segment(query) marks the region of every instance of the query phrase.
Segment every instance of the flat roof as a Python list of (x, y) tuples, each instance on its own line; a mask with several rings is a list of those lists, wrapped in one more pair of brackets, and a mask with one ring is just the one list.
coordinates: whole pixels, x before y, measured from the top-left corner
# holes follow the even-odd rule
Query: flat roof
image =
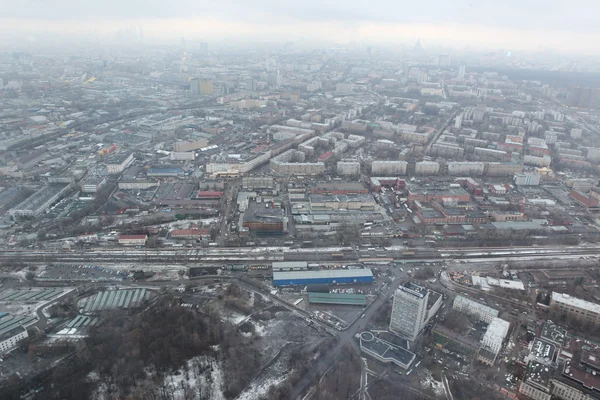
[(556, 302), (587, 310), (588, 311), (600, 314), (600, 305), (595, 303), (594, 303), (571, 296), (567, 294), (556, 292), (552, 292), (552, 301), (556, 301)]
[(362, 294), (338, 293), (330, 293), (312, 292), (308, 292), (309, 303), (335, 304), (358, 305), (366, 305), (366, 295)]
[(397, 364), (401, 364), (407, 369), (417, 356), (414, 353), (388, 342), (380, 339), (370, 332), (364, 332), (360, 334), (360, 346), (367, 351), (373, 353), (389, 362), (393, 362)]
[(370, 269), (362, 268), (360, 269), (342, 269), (324, 270), (302, 271), (273, 271), (273, 280), (286, 280), (320, 278), (332, 278), (330, 279), (339, 278), (366, 277), (373, 277), (373, 273)]
[(272, 267), (275, 271), (275, 269), (284, 268), (302, 268), (307, 269), (308, 265), (309, 264), (305, 261), (276, 261), (272, 262)]
[(496, 341), (502, 342), (506, 336), (510, 327), (510, 323), (500, 318), (493, 318), (488, 327), (484, 336), (489, 340), (492, 339)]

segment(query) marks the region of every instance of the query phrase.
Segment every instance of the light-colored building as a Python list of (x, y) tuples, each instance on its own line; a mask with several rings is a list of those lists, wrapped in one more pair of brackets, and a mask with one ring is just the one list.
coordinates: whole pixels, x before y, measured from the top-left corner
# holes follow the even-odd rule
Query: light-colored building
[(247, 190), (248, 188), (253, 189), (257, 188), (270, 189), (274, 188), (275, 186), (274, 180), (272, 176), (259, 176), (255, 177), (243, 177), (242, 182), (242, 187)]
[[(15, 326), (10, 326), (6, 328), (7, 329), (0, 333), (0, 353), (6, 353), (16, 347), (20, 341), (28, 337), (28, 331), (21, 325), (19, 324)], [(2, 321), (0, 318), (0, 322)]]
[(356, 176), (360, 174), (360, 161), (338, 161), (337, 164), (337, 174), (345, 176)]
[(85, 193), (96, 193), (100, 188), (106, 184), (106, 178), (103, 176), (91, 176), (86, 178), (80, 182), (81, 191)]
[(52, 185), (45, 186), (40, 189), (16, 206), (10, 209), (9, 213), (14, 219), (36, 217), (42, 213), (55, 202), (57, 201), (70, 190), (71, 185), (67, 184), (50, 184)]
[(128, 154), (130, 155), (124, 156), (120, 156), (113, 159), (111, 161), (107, 166), (107, 170), (109, 174), (119, 174), (123, 172), (133, 161), (134, 157), (133, 158), (133, 153)]
[(121, 235), (120, 237), (119, 235), (118, 243), (121, 245), (138, 246), (144, 246), (147, 240), (147, 235)]
[(482, 339), (482, 345), (480, 352), (482, 350), (493, 355), (492, 363), (494, 362), (502, 347), (502, 345), (508, 333), (510, 326), (510, 322), (497, 318), (493, 318), (488, 327)]
[(395, 291), (390, 321), (389, 330), (394, 333), (410, 341), (414, 341), (425, 326), (428, 317), (427, 308), (429, 293), (428, 289), (410, 282), (405, 285), (400, 287)]
[(540, 174), (529, 172), (523, 173), (518, 173), (514, 175), (514, 181), (515, 185), (520, 186), (536, 186), (540, 184), (541, 176)]
[(560, 314), (564, 314), (571, 318), (577, 319), (586, 325), (596, 327), (600, 326), (600, 305), (595, 303), (580, 299), (567, 294), (553, 292), (551, 296), (550, 307), (550, 311)]
[(170, 159), (175, 161), (179, 161), (194, 160), (195, 158), (195, 154), (193, 151), (187, 152), (175, 152), (175, 151), (170, 153)]
[(190, 141), (192, 142), (184, 141), (174, 143), (174, 151), (177, 152), (187, 152), (197, 150), (199, 150), (208, 146), (208, 141), (206, 140), (198, 140), (194, 141)]
[(493, 308), (462, 296), (458, 295), (455, 299), (453, 305), (453, 309), (466, 314), (474, 316), (479, 319), (479, 320), (489, 324), (495, 318), (499, 315), (499, 311)]
[(415, 175), (422, 176), (438, 175), (440, 170), (440, 164), (436, 162), (432, 161), (421, 161), (415, 163)]
[(214, 90), (213, 87), (213, 82), (209, 80), (201, 80), (200, 83), (200, 94), (203, 95), (212, 95)]
[[(541, 156), (529, 155), (525, 155), (523, 161), (525, 165), (541, 167), (546, 167), (550, 166), (551, 162), (551, 157), (548, 155)], [(600, 152), (599, 155), (600, 157)]]
[(570, 132), (571, 139), (572, 138), (578, 139), (581, 138), (583, 131), (582, 129), (578, 128), (572, 128)]
[(448, 162), (448, 173), (453, 176), (481, 176), (484, 174), (485, 164), (482, 162)]
[(145, 190), (154, 187), (159, 186), (160, 182), (156, 181), (140, 180), (134, 180), (130, 181), (118, 181), (118, 189), (131, 190)]
[(553, 371), (548, 368), (547, 366), (531, 360), (528, 365), (525, 377), (518, 387), (518, 392), (523, 394), (533, 400), (551, 400), (552, 396), (551, 391), (551, 384), (550, 382)]
[(372, 161), (371, 166), (371, 173), (376, 176), (384, 176), (405, 175), (408, 163), (405, 161)]

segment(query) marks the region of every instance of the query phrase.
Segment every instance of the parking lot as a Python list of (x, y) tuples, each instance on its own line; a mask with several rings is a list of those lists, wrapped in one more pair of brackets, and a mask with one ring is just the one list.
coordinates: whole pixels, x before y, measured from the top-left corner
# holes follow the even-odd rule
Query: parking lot
[(69, 282), (74, 281), (88, 281), (92, 282), (105, 281), (121, 281), (129, 279), (129, 274), (126, 272), (115, 270), (109, 268), (91, 265), (52, 265), (45, 268), (36, 279), (50, 281), (65, 281)]

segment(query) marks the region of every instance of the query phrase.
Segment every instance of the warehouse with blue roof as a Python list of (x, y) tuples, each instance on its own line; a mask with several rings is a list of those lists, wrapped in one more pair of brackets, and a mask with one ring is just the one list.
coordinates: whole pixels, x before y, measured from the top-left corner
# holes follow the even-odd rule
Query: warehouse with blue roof
[(326, 284), (334, 285), (339, 284), (372, 283), (374, 280), (372, 270), (363, 268), (364, 269), (344, 269), (322, 270), (292, 271), (273, 271), (273, 284), (276, 286), (292, 286), (303, 285)]

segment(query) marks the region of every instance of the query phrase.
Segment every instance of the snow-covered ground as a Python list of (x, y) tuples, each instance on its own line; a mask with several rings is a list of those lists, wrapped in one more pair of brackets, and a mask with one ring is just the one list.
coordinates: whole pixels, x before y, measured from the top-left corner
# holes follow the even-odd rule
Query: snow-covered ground
[(422, 388), (425, 389), (430, 388), (438, 396), (445, 396), (445, 391), (443, 383), (439, 381), (436, 381), (428, 370), (426, 370), (423, 378), (420, 382)]
[[(163, 377), (163, 384), (166, 389), (170, 399), (175, 400), (184, 400), (187, 398), (205, 398), (213, 400), (225, 400), (224, 391), (224, 379), (222, 366), (214, 357), (208, 356), (197, 356), (187, 361), (185, 366), (174, 372)], [(99, 383), (97, 388), (92, 397), (95, 400), (108, 400), (114, 397), (114, 393), (109, 393), (107, 384), (100, 382), (101, 377), (95, 372), (91, 372), (88, 376), (88, 381)], [(148, 379), (152, 379), (152, 376), (155, 372), (147, 368)], [(260, 397), (255, 397), (251, 399), (257, 399)]]
[(191, 398), (199, 398), (201, 393), (204, 398), (208, 398), (212, 400), (225, 400), (223, 392), (224, 387), (222, 366), (216, 361), (214, 357), (206, 356), (198, 356), (187, 361), (187, 368), (182, 368), (172, 374), (165, 376), (163, 380), (164, 384), (173, 394), (172, 400), (184, 400), (186, 392), (193, 394)]

